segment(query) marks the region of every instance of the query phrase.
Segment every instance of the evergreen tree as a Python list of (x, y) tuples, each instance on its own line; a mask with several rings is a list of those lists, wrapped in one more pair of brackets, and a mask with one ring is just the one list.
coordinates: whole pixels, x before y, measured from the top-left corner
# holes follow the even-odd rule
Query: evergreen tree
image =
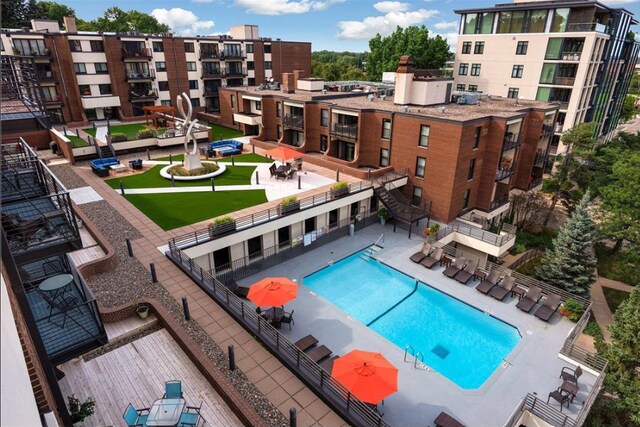
[(590, 287), (594, 279), (596, 260), (594, 252), (596, 229), (587, 209), (589, 201), (589, 192), (587, 192), (577, 206), (571, 218), (564, 223), (553, 243), (553, 250), (548, 252), (543, 258), (541, 264), (536, 271), (536, 275), (541, 280), (579, 296), (588, 297)]

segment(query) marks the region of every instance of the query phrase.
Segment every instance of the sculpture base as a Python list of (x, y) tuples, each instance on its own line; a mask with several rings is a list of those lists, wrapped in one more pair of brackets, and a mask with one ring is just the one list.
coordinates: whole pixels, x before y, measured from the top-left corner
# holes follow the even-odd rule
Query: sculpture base
[(203, 166), (202, 166), (200, 158), (198, 154), (191, 154), (185, 153), (184, 156), (184, 168), (188, 171), (194, 171), (203, 170)]

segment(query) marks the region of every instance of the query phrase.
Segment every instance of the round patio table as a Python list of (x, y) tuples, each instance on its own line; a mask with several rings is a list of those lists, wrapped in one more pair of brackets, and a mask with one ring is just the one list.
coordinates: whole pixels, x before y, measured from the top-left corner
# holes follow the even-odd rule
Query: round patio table
[(39, 286), (39, 290), (46, 292), (52, 292), (57, 291), (69, 285), (73, 280), (73, 276), (70, 274), (60, 274), (48, 278), (42, 282)]

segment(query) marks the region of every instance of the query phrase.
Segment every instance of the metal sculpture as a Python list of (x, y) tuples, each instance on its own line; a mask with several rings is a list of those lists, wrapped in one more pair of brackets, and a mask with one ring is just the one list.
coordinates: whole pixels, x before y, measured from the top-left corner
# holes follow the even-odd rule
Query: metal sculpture
[[(185, 92), (177, 96), (177, 107), (178, 111), (183, 118), (183, 122), (176, 121), (175, 127), (179, 131), (185, 132), (184, 133), (185, 159), (184, 168), (190, 171), (203, 168), (197, 151), (197, 143), (194, 130), (198, 125), (198, 119), (192, 119), (193, 109), (190, 98)], [(189, 149), (189, 141), (193, 142), (193, 147), (191, 153)], [(188, 109), (186, 113), (185, 113), (183, 102), (186, 102)]]

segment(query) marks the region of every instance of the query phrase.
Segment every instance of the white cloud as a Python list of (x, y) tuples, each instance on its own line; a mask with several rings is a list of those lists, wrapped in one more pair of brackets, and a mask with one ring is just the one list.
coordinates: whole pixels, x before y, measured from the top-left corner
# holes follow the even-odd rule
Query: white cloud
[(169, 25), (173, 31), (185, 35), (192, 35), (204, 32), (201, 30), (207, 30), (215, 26), (215, 22), (211, 20), (201, 21), (193, 12), (180, 8), (173, 8), (168, 10), (164, 8), (154, 9), (151, 13), (159, 22)]
[[(433, 9), (420, 9), (413, 11), (408, 10), (409, 6), (407, 3), (386, 1), (375, 3), (374, 8), (386, 14), (379, 16), (366, 17), (361, 21), (342, 21), (338, 22), (339, 31), (338, 35), (340, 39), (357, 40), (366, 40), (372, 38), (378, 33), (384, 36), (391, 34), (397, 26), (406, 27), (419, 24), (423, 24), (426, 20), (438, 14), (440, 11)], [(392, 6), (396, 6), (395, 10)]]
[(453, 21), (447, 22), (444, 21), (434, 24), (434, 28), (438, 30), (454, 29), (458, 27), (459, 23), (458, 21)]
[(458, 33), (454, 32), (450, 32), (448, 33), (430, 33), (430, 37), (434, 37), (438, 35), (443, 38), (447, 41), (450, 47), (450, 51), (455, 53), (457, 43)]
[(314, 11), (326, 10), (331, 5), (344, 2), (345, 0), (261, 0), (235, 0), (236, 5), (245, 8), (248, 12), (263, 15), (299, 14)]

